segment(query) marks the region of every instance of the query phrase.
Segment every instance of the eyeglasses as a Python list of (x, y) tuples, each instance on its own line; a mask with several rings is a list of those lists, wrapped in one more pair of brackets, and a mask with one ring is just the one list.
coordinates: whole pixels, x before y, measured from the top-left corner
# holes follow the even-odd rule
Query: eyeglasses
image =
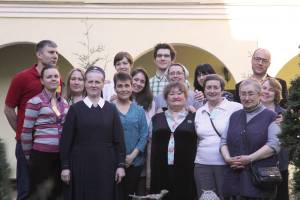
[(170, 72), (169, 75), (176, 76), (174, 75), (180, 76), (185, 74), (182, 72), (178, 72), (180, 71), (176, 72)]
[(172, 56), (169, 54), (156, 54), (158, 55), (155, 57), (161, 58), (163, 57), (168, 58)]
[(248, 98), (253, 98), (259, 93), (248, 92), (250, 93), (243, 92), (241, 94), (240, 92), (240, 97), (243, 98), (250, 97)]
[(264, 64), (268, 64), (269, 62), (269, 60), (264, 58), (258, 57), (253, 57), (254, 60), (259, 63), (260, 62), (262, 62)]

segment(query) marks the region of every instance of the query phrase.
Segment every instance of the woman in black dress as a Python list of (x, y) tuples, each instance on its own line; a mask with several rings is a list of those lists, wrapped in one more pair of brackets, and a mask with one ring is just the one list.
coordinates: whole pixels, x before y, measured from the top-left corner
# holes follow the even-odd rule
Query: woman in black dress
[(63, 134), (60, 145), (62, 168), (61, 178), (65, 183), (70, 185), (70, 190), (67, 195), (69, 199), (76, 200), (111, 200), (116, 199), (116, 183), (119, 183), (125, 175), (124, 167), (125, 157), (125, 151), (123, 135), (123, 131), (118, 112), (115, 107), (101, 98), (101, 92), (105, 78), (105, 73), (101, 68), (92, 66), (88, 68), (85, 74), (86, 79), (85, 84), (87, 95), (84, 99), (71, 106), (66, 118), (63, 130)]
[(197, 143), (197, 136), (195, 130), (194, 121), (195, 115), (185, 110), (186, 101), (188, 93), (186, 86), (180, 82), (173, 82), (165, 87), (163, 94), (168, 106), (168, 110), (157, 114), (152, 119), (152, 135), (151, 158), (151, 182), (150, 193), (160, 193), (162, 189), (167, 189), (169, 192), (164, 200), (194, 200), (196, 196), (193, 174), (194, 166), (194, 161), (196, 153)]

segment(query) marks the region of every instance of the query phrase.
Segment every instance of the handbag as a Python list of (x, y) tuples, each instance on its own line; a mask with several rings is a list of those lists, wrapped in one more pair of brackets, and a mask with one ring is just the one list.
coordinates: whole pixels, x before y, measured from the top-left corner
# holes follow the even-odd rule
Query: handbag
[(256, 166), (251, 162), (250, 166), (252, 178), (252, 181), (255, 186), (265, 189), (272, 189), (280, 184), (282, 180), (282, 177), (279, 168), (276, 166), (266, 167), (262, 167)]
[[(250, 164), (250, 168), (251, 178), (254, 185), (260, 188), (265, 189), (273, 189), (277, 186), (282, 182), (282, 177), (278, 166), (278, 162), (275, 166), (264, 167), (256, 165), (256, 162), (251, 162)], [(249, 143), (246, 134), (246, 127), (245, 127), (243, 135), (244, 136), (244, 140), (243, 140), (245, 145), (248, 150), (248, 153), (250, 153), (249, 150)]]

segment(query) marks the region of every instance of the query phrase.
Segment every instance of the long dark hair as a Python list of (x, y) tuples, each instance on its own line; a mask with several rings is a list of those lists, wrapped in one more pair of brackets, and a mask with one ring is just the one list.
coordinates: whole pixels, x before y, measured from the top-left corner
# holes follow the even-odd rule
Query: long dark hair
[(204, 89), (203, 86), (201, 86), (198, 82), (197, 78), (199, 74), (203, 74), (205, 75), (212, 74), (216, 74), (215, 70), (213, 68), (210, 64), (201, 64), (197, 65), (197, 66), (195, 70), (194, 77), (194, 89), (200, 91), (202, 91), (203, 93)]
[(133, 93), (133, 96), (138, 105), (142, 106), (143, 107), (145, 111), (147, 111), (151, 109), (153, 99), (153, 95), (150, 89), (149, 80), (149, 78), (146, 71), (145, 70), (141, 68), (137, 68), (131, 72), (131, 76), (134, 77), (136, 74), (141, 73), (144, 75), (145, 79), (145, 86), (142, 90), (141, 92), (137, 93)]

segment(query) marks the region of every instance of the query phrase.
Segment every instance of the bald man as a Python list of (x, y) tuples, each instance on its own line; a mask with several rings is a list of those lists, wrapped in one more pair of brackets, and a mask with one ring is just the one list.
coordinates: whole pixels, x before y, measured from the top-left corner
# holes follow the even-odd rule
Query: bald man
[[(250, 78), (254, 79), (261, 83), (263, 83), (266, 78), (271, 76), (267, 75), (267, 71), (271, 63), (271, 56), (270, 52), (267, 49), (259, 48), (254, 51), (251, 61), (253, 74)], [(281, 106), (285, 107), (285, 102), (286, 104), (288, 94), (286, 81), (283, 80), (279, 78), (275, 78), (278, 80), (282, 87), (282, 99), (280, 103)], [(239, 91), (239, 87), (241, 82), (238, 82), (235, 87), (236, 91), (235, 100), (240, 103)]]

